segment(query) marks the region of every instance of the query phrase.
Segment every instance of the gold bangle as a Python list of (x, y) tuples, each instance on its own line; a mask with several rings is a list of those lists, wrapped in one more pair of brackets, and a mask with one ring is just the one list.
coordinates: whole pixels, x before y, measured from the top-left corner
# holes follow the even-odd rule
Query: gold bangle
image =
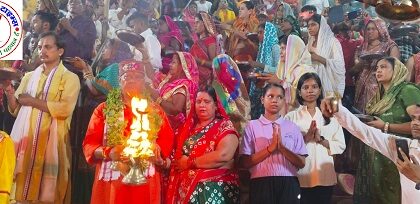
[(88, 71), (88, 72), (83, 73), (83, 78), (86, 79), (93, 79), (94, 77), (92, 72)]

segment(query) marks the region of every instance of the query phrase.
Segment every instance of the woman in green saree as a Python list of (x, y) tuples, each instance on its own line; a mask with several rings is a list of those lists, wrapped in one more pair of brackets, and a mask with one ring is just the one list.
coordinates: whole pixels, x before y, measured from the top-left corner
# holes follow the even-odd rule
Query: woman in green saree
[[(405, 81), (409, 70), (397, 58), (387, 57), (377, 61), (375, 76), (379, 85), (379, 89), (374, 96), (368, 103), (366, 107), (366, 112), (370, 115), (375, 116), (375, 120), (367, 123), (368, 125), (399, 136), (411, 137), (409, 121), (411, 121), (409, 115), (413, 114), (415, 109), (416, 104), (420, 103), (420, 89), (414, 84)], [(393, 162), (368, 146), (362, 148), (362, 155), (359, 164), (356, 178), (354, 203), (379, 203), (383, 204), (388, 203), (393, 204), (401, 202), (401, 190), (399, 174), (397, 169)]]

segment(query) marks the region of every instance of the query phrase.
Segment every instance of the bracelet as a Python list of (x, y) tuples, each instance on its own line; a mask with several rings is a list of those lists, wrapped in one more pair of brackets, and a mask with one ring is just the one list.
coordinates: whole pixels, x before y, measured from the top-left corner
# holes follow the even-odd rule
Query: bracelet
[(93, 73), (90, 71), (83, 73), (83, 78), (89, 80), (94, 78)]
[(383, 132), (386, 133), (388, 133), (390, 123), (389, 125), (389, 122), (386, 122), (384, 126)]
[(204, 65), (205, 64), (205, 60), (200, 59), (202, 60), (200, 60), (200, 65)]
[(272, 151), (269, 150), (269, 146), (267, 146), (266, 149), (269, 154), (272, 154)]

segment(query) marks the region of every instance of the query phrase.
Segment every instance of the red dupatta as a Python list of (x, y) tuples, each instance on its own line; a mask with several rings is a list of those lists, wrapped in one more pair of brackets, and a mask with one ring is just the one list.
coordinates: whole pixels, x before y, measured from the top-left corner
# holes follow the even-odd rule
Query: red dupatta
[[(164, 121), (162, 125), (161, 130), (166, 132), (166, 134), (177, 134), (178, 130), (181, 126), (187, 119), (191, 117), (192, 111), (192, 106), (194, 103), (194, 98), (197, 92), (198, 88), (198, 70), (197, 65), (192, 55), (188, 53), (184, 52), (177, 52), (176, 54), (178, 55), (186, 78), (178, 79), (171, 81), (172, 75), (168, 74), (165, 78), (159, 85), (159, 93), (161, 98), (166, 100), (173, 96), (179, 89), (184, 89), (186, 98), (186, 113), (180, 113), (176, 116), (172, 116), (165, 114)], [(162, 153), (164, 157), (168, 157), (170, 154), (169, 150)], [(172, 140), (171, 143), (164, 146), (172, 146)]]
[(159, 34), (158, 38), (159, 38), (160, 43), (166, 46), (169, 46), (170, 44), (170, 40), (173, 38), (177, 40), (180, 44), (181, 46), (181, 50), (183, 47), (184, 41), (181, 30), (177, 24), (168, 16), (164, 16), (164, 18), (169, 29), (169, 32), (164, 34)]
[[(219, 100), (217, 102), (216, 118), (211, 123), (204, 127), (198, 129), (194, 129), (198, 119), (195, 115), (195, 110), (192, 116), (186, 123), (180, 135), (175, 155), (175, 161), (185, 155), (195, 158), (216, 150), (218, 144), (226, 135), (233, 134), (239, 137), (239, 136)], [(166, 203), (188, 203), (191, 195), (199, 182), (208, 181), (236, 182), (238, 178), (236, 173), (230, 169), (188, 169), (178, 173), (174, 168), (171, 168), (170, 182), (166, 200)]]

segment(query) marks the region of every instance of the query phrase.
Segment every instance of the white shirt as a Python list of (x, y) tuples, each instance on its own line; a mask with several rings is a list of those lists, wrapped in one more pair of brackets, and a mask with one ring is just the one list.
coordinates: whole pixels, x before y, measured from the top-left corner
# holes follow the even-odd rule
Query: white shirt
[(195, 1), (195, 2), (197, 5), (197, 12), (203, 11), (207, 13), (210, 13), (210, 8), (211, 10), (212, 3), (208, 1), (206, 1), (203, 3), (202, 3), (199, 1)]
[(307, 0), (305, 5), (311, 5), (315, 6), (317, 10), (317, 14), (321, 14), (324, 9), (329, 7), (329, 1), (327, 0)]
[(123, 9), (119, 8), (114, 10), (109, 10), (109, 18), (108, 16), (110, 27), (114, 27), (114, 30), (122, 29), (126, 29), (128, 28), (128, 24), (127, 26), (126, 21), (130, 15), (131, 16), (135, 11), (136, 13), (136, 9), (134, 8), (130, 9), (128, 15), (124, 15), (122, 19), (118, 19), (118, 13), (122, 11), (122, 10)]
[[(389, 145), (389, 138), (395, 136), (383, 133), (381, 130), (369, 126), (360, 121), (358, 118), (351, 113), (344, 107), (340, 105), (339, 112), (334, 115), (342, 127), (347, 129), (353, 135), (391, 160), (395, 163), (397, 158), (397, 152), (391, 149)], [(402, 204), (418, 204), (420, 200), (420, 191), (415, 189), (415, 183), (400, 173), (400, 178), (402, 198)], [(402, 139), (406, 139), (409, 144), (409, 152), (410, 156), (414, 157), (418, 161), (420, 161), (420, 144), (418, 139), (413, 140), (408, 138), (399, 138)]]
[[(98, 20), (94, 21), (94, 22), (97, 33), (97, 39), (100, 39), (102, 35), (102, 22), (99, 20)], [(110, 25), (107, 31), (107, 36), (110, 38), (115, 38), (116, 34), (115, 33), (115, 29), (111, 26)]]
[[(155, 36), (150, 28), (147, 29), (147, 30), (140, 34), (140, 35), (144, 37), (145, 41), (144, 44), (148, 51), (151, 63), (154, 69), (157, 70), (162, 68), (161, 50), (161, 46), (159, 41), (157, 37)], [(142, 61), (143, 57), (141, 52), (134, 48), (134, 59), (140, 61)]]
[(302, 132), (306, 133), (309, 130), (312, 120), (316, 120), (317, 127), (320, 131), (320, 135), (324, 137), (329, 143), (330, 149), (325, 148), (323, 145), (313, 142), (306, 143), (306, 147), (308, 151), (308, 156), (305, 160), (305, 167), (298, 171), (298, 177), (300, 186), (305, 188), (319, 186), (332, 186), (336, 184), (337, 180), (334, 165), (333, 155), (343, 153), (346, 147), (343, 130), (336, 119), (333, 117), (328, 125), (324, 125), (325, 121), (319, 108), (317, 106), (315, 114), (313, 118), (308, 111), (306, 106), (300, 106), (299, 108), (288, 113), (284, 118), (297, 124)]

